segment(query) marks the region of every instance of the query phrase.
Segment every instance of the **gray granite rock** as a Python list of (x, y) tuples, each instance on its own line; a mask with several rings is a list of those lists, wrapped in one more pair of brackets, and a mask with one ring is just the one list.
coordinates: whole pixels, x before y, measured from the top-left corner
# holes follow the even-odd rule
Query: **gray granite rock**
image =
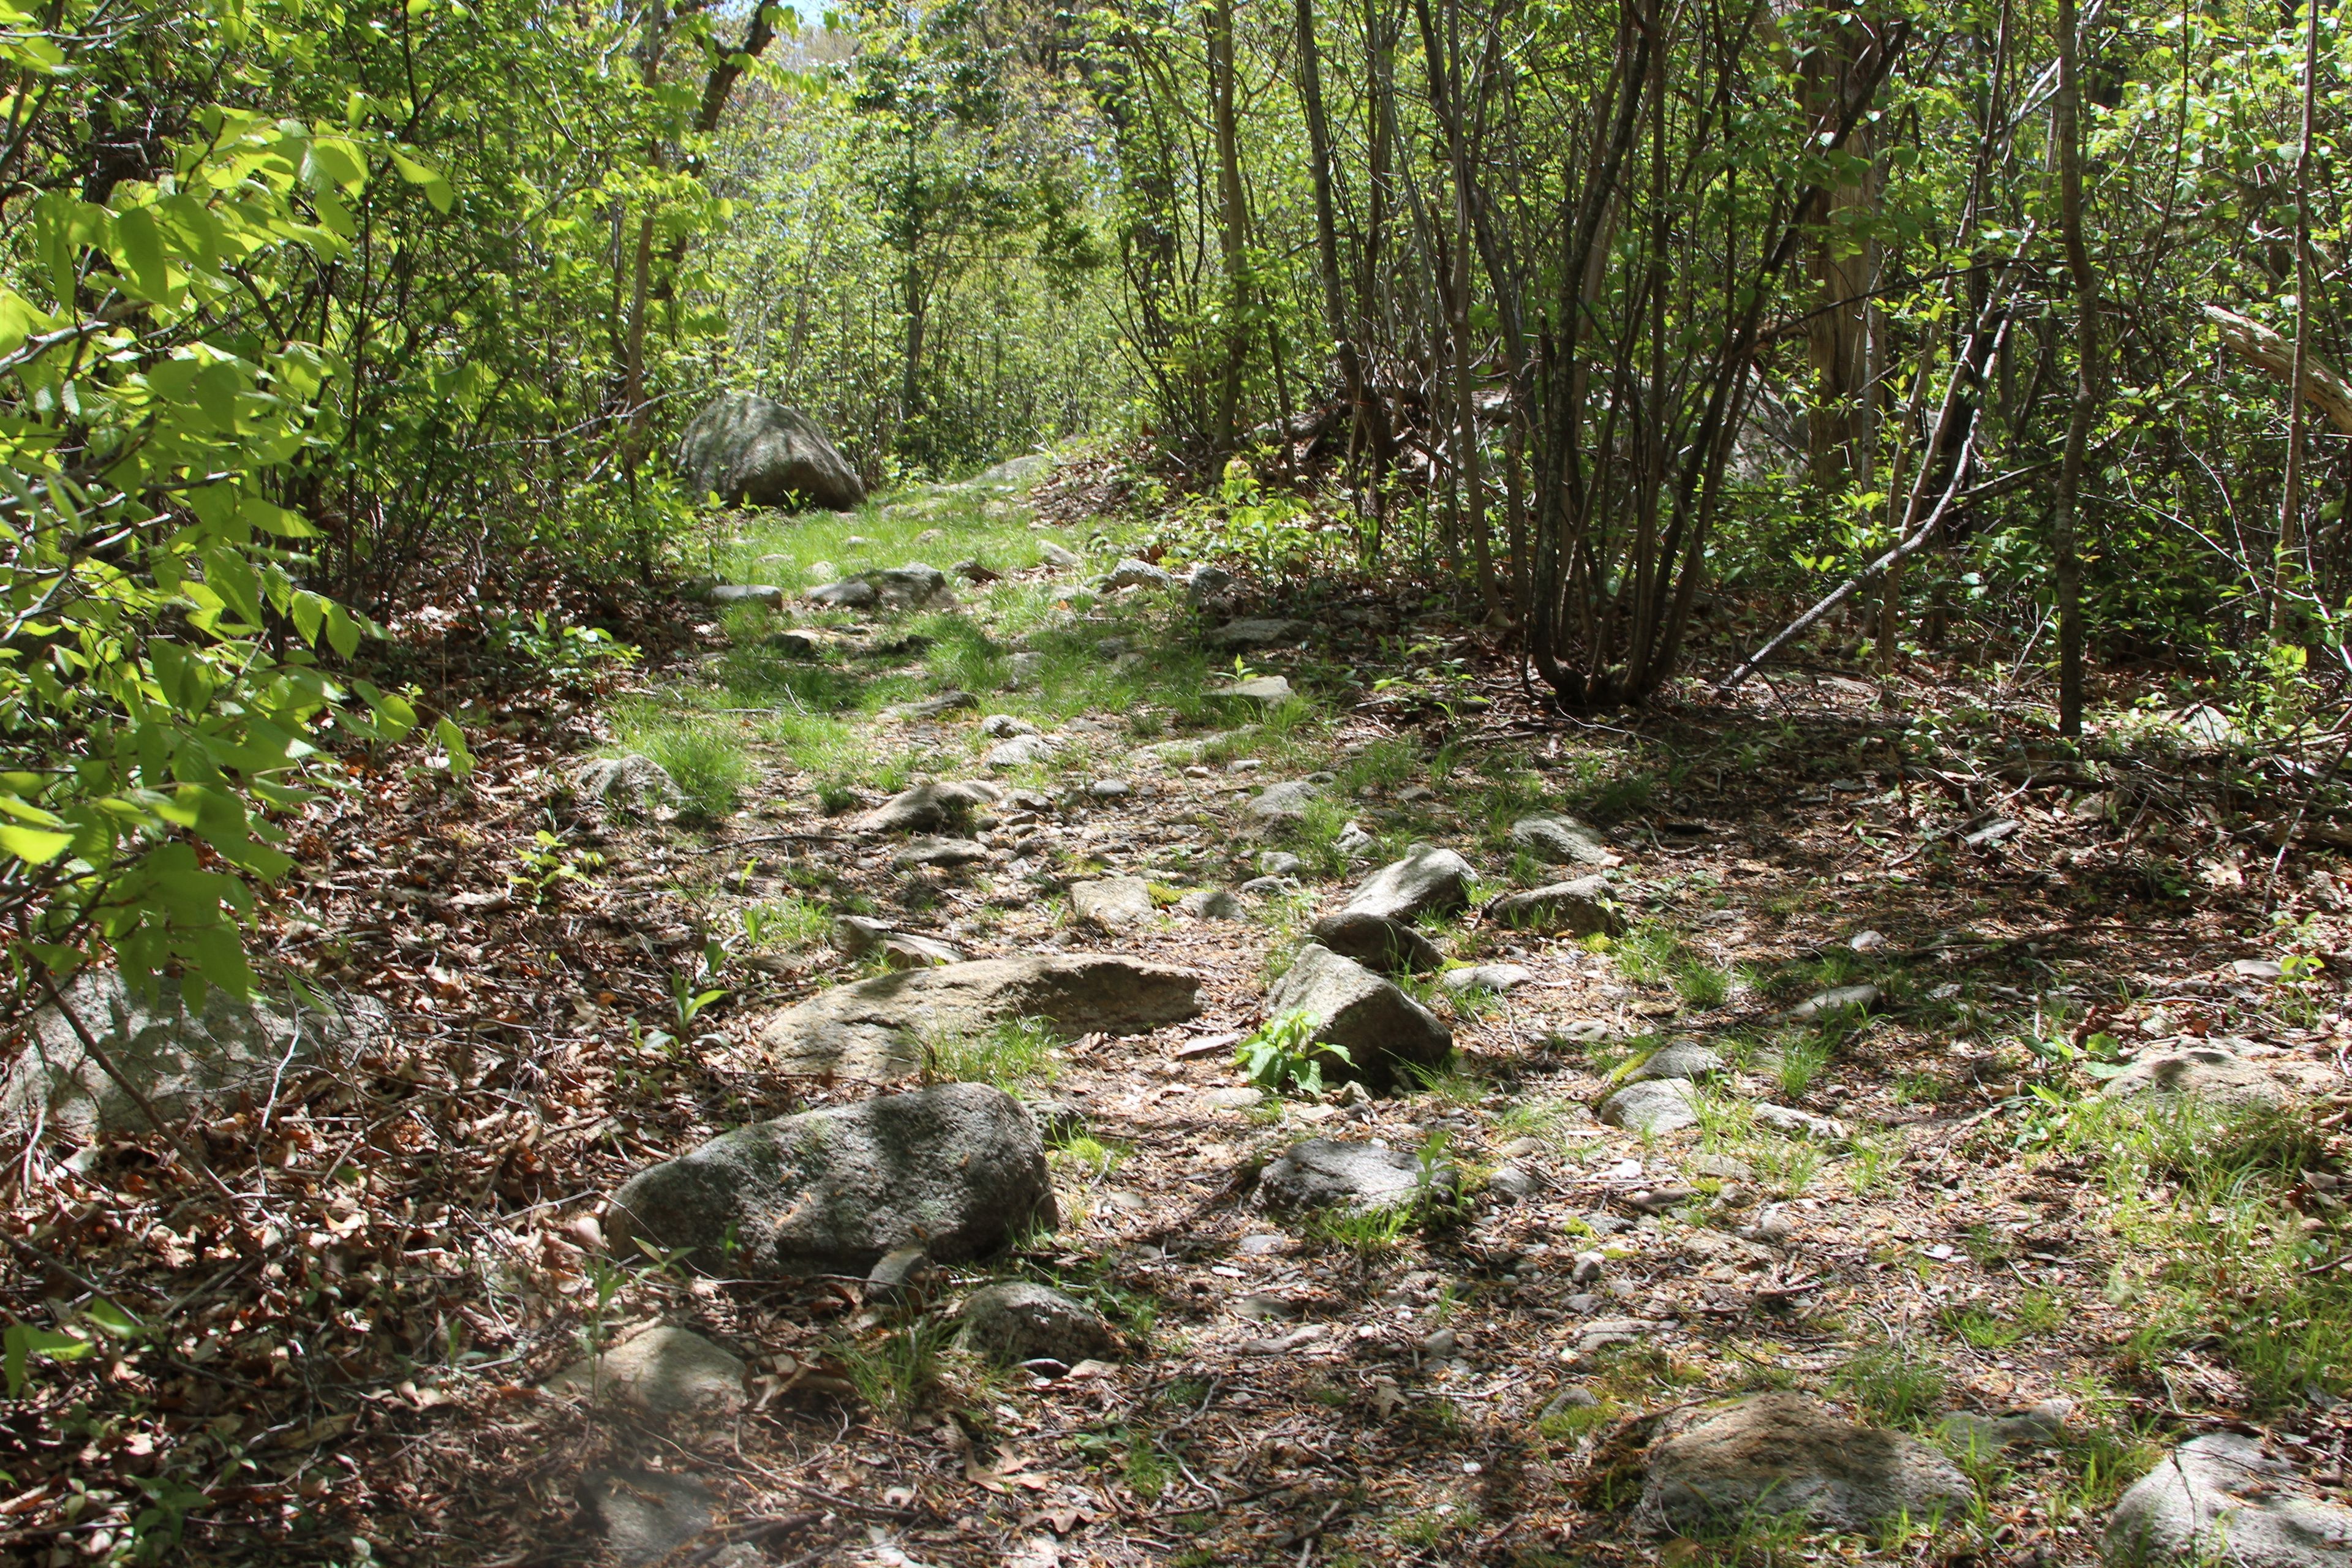
[(1013, 1365), (1045, 1358), (1070, 1366), (1087, 1359), (1108, 1360), (1120, 1353), (1119, 1337), (1096, 1311), (1059, 1291), (1028, 1281), (1006, 1281), (984, 1287), (966, 1300), (960, 1313), (961, 1345), (999, 1365)]
[(1882, 999), (1881, 988), (1871, 984), (1858, 984), (1833, 988), (1813, 994), (1789, 1011), (1787, 1017), (1793, 1022), (1813, 1022), (1843, 1013), (1867, 1011), (1876, 1006)]
[(1309, 805), (1320, 795), (1320, 789), (1308, 781), (1282, 781), (1269, 785), (1248, 803), (1245, 808), (1247, 815), (1264, 824), (1303, 818)]
[(1458, 994), (1479, 991), (1499, 994), (1509, 991), (1534, 980), (1534, 973), (1524, 966), (1509, 963), (1489, 963), (1445, 971), (1440, 976), (1440, 984), (1449, 993)]
[(929, 868), (950, 868), (986, 861), (989, 858), (989, 849), (973, 840), (945, 837), (923, 837), (913, 839), (893, 856), (893, 865), (901, 869)]
[(1315, 1044), (1346, 1050), (1348, 1062), (1327, 1061), (1323, 1070), (1327, 1081), (1361, 1080), (1375, 1090), (1396, 1085), (1409, 1067), (1435, 1068), (1450, 1058), (1453, 1047), (1452, 1031), (1388, 980), (1317, 943), (1308, 943), (1268, 994), (1265, 1009), (1271, 1018), (1299, 1011), (1313, 1021)]
[(1918, 1525), (1935, 1518), (1958, 1519), (1975, 1500), (1974, 1488), (1947, 1457), (1930, 1446), (1901, 1433), (1854, 1426), (1806, 1394), (1776, 1391), (1676, 1411), (1662, 1420), (1648, 1454), (1643, 1492), (1634, 1512), (1636, 1526), (1654, 1532), (1739, 1524), (1752, 1518), (1799, 1515), (1814, 1527), (1862, 1531), (1900, 1516)]
[(1664, 1079), (1629, 1084), (1605, 1099), (1596, 1114), (1602, 1122), (1631, 1131), (1661, 1134), (1697, 1124), (1695, 1098), (1688, 1083), (1679, 1079)]
[(1486, 906), (1486, 919), (1508, 927), (1583, 936), (1621, 931), (1623, 924), (1609, 896), (1609, 886), (1602, 877), (1597, 875), (1499, 896)]
[(582, 1479), (578, 1493), (583, 1512), (596, 1525), (607, 1560), (627, 1568), (660, 1561), (706, 1531), (713, 1521), (717, 1499), (708, 1487), (686, 1475), (647, 1470), (598, 1470)]
[(2186, 1441), (2124, 1494), (2113, 1512), (2105, 1542), (2110, 1563), (2151, 1568), (2213, 1563), (2234, 1568), (2352, 1568), (2352, 1509), (2317, 1496), (2293, 1464), (2267, 1450), (2258, 1439), (2233, 1432), (2213, 1432)]
[(673, 778), (660, 764), (645, 756), (632, 753), (616, 758), (597, 758), (582, 766), (573, 776), (573, 787), (583, 800), (594, 802), (618, 801), (633, 804), (677, 805), (681, 796)]
[(1724, 1069), (1725, 1064), (1718, 1053), (1703, 1044), (1688, 1040), (1673, 1042), (1651, 1055), (1623, 1078), (1626, 1083), (1669, 1079), (1696, 1079)]
[(1605, 867), (1618, 860), (1598, 831), (1573, 817), (1553, 815), (1524, 816), (1513, 824), (1508, 836), (1513, 843), (1550, 864)]
[(1270, 1211), (1287, 1214), (1336, 1209), (1360, 1212), (1412, 1203), (1426, 1190), (1452, 1191), (1459, 1178), (1450, 1166), (1436, 1167), (1425, 1179), (1419, 1157), (1373, 1142), (1351, 1142), (1316, 1138), (1294, 1145), (1262, 1171), (1258, 1189), (1259, 1202)]
[(1005, 792), (997, 784), (985, 781), (922, 783), (900, 793), (861, 818), (856, 826), (866, 833), (933, 833), (960, 825), (979, 806), (1002, 803)]
[(1074, 882), (1069, 889), (1073, 914), (1081, 922), (1106, 930), (1118, 930), (1147, 923), (1156, 911), (1148, 883), (1140, 877), (1117, 876)]
[[(1269, 617), (1236, 619), (1207, 634), (1203, 640), (1212, 647), (1230, 651), (1260, 648), (1296, 640), (1305, 629), (1302, 623), (1293, 620)], [(1196, 596), (1200, 591), (1200, 579), (1197, 573), (1192, 589)]]
[(2268, 1068), (2212, 1045), (2193, 1045), (2143, 1052), (2101, 1089), (2102, 1097), (2112, 1100), (2192, 1100), (2227, 1108), (2281, 1104), (2288, 1096), (2287, 1086)]
[(551, 1393), (623, 1405), (656, 1416), (732, 1414), (744, 1406), (745, 1363), (736, 1356), (688, 1330), (666, 1325), (646, 1328), (607, 1348), (599, 1358), (581, 1360), (557, 1374), (547, 1386)]
[(1314, 940), (1336, 953), (1388, 973), (1424, 973), (1439, 970), (1445, 959), (1442, 951), (1427, 937), (1403, 922), (1363, 913), (1339, 913), (1318, 920), (1311, 930)]
[(1467, 906), (1474, 870), (1461, 856), (1451, 850), (1419, 843), (1410, 846), (1404, 857), (1369, 877), (1349, 898), (1343, 911), (1410, 921), (1423, 915), (1450, 913)]

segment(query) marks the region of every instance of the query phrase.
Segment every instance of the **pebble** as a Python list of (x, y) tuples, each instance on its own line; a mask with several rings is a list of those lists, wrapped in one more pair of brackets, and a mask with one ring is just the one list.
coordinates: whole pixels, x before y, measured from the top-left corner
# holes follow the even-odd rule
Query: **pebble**
[(1284, 851), (1266, 851), (1258, 856), (1257, 866), (1263, 877), (1269, 879), (1293, 876), (1304, 868), (1304, 861), (1297, 855)]
[(1102, 800), (1115, 800), (1126, 798), (1132, 794), (1132, 788), (1125, 779), (1107, 778), (1095, 781), (1088, 786), (1088, 794), (1095, 798)]

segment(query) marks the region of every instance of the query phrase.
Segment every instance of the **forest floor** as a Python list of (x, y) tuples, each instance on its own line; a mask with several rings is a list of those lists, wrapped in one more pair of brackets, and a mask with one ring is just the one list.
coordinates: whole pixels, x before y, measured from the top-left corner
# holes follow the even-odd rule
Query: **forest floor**
[[(2236, 749), (2221, 716), (2167, 697), (2069, 754), (1993, 677), (1919, 668), (1885, 687), (1851, 668), (1775, 673), (1736, 703), (1690, 698), (1610, 725), (1545, 716), (1487, 636), (1411, 595), (1338, 579), (1240, 584), (1240, 615), (1297, 617), (1299, 636), (1243, 656), (1296, 692), (1277, 704), (1213, 694), (1236, 672), (1181, 585), (1095, 586), (1117, 561), (1171, 541), (1087, 512), (1079, 490), (975, 485), (907, 495), (845, 519), (750, 519), (715, 563), (723, 580), (803, 588), (852, 571), (974, 558), (1002, 575), (947, 608), (901, 615), (688, 606), (617, 679), (595, 643), (519, 623), (506, 647), (538, 671), (478, 681), (470, 777), (399, 750), (302, 826), (302, 871), (268, 917), (276, 961), (388, 1005), (393, 1035), (191, 1130), (237, 1197), (223, 1201), (154, 1140), (124, 1138), (16, 1189), (44, 1207), (12, 1241), (56, 1295), (117, 1301), (131, 1324), (95, 1359), (43, 1370), (17, 1405), (8, 1547), (79, 1562), (145, 1542), (194, 1561), (527, 1564), (594, 1558), (599, 1477), (691, 1477), (699, 1532), (669, 1561), (913, 1563), (2093, 1562), (2115, 1497), (2179, 1436), (2230, 1426), (2308, 1454), (2313, 1485), (2343, 1488), (2352, 1288), (2340, 1256), (2345, 891), (2303, 795), (2318, 746)], [(873, 1092), (774, 1072), (757, 1035), (782, 1006), (880, 971), (831, 942), (848, 912), (983, 955), (1105, 950), (1184, 967), (1202, 978), (1202, 1015), (1150, 1035), (978, 1048), (974, 1071), (1066, 1108), (1051, 1158), (1062, 1223), (908, 1305), (877, 1306), (855, 1281), (732, 1281), (604, 1259), (596, 1216), (623, 1179), (736, 1125)], [(1546, 811), (1600, 826), (1626, 930), (1612, 939), (1536, 936), (1465, 911), (1427, 928), (1454, 964), (1514, 963), (1531, 976), (1506, 992), (1407, 983), (1454, 1034), (1454, 1066), (1392, 1096), (1252, 1096), (1233, 1058), (1306, 927), (1413, 842), (1459, 850), (1490, 894), (1577, 874), (1529, 858), (1509, 828)], [(1790, 1387), (1951, 1448), (1979, 1493), (1967, 1515), (1835, 1540), (1752, 1523), (1699, 1542), (1643, 1539), (1628, 1520), (1651, 1421), (1696, 1400)], [(1377, 1140), (1458, 1167), (1464, 1195), (1389, 1224), (1281, 1225), (1253, 1204), (1254, 1171), (1307, 1136)], [(657, 1322), (687, 1326), (748, 1362), (756, 1398), (726, 1419), (647, 1422), (543, 1387), (583, 1350)], [(1120, 1327), (1128, 1353), (1066, 1375), (987, 1368), (947, 1344), (940, 1324), (969, 1288), (1010, 1276), (1057, 1285)], [(2296, 1116), (2131, 1110), (2099, 1095), (2135, 1056), (2215, 1037), (2302, 1086)], [(905, 868), (855, 816), (917, 779), (975, 777), (1023, 792), (965, 866)], [(1601, 1125), (1592, 1113), (1629, 1068), (1671, 1040), (1700, 1040), (1723, 1058), (1689, 1128), (1652, 1136)], [(639, 815), (584, 804), (568, 780), (596, 750), (662, 762), (685, 802)], [(1111, 932), (1074, 921), (1071, 879), (1140, 876), (1160, 908)], [(1298, 862), (1231, 921), (1182, 913), (1177, 895), (1259, 879), (1270, 851)], [(1003, 714), (1055, 742), (1043, 761), (992, 773), (981, 721)], [(2023, 1441), (1996, 1449), (1947, 1420), (2058, 1402)], [(1262, 826), (1245, 807), (1273, 782), (1316, 780), (1304, 816)], [(1876, 999), (1796, 1017), (1806, 997), (1857, 984)], [(978, 704), (925, 715), (908, 705), (953, 689)]]

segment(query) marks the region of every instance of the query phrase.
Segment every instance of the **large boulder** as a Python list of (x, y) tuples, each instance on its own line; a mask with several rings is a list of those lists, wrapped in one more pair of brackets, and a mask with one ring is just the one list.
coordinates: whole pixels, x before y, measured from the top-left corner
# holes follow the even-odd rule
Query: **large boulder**
[(1757, 1517), (1801, 1515), (1813, 1527), (1862, 1531), (1901, 1516), (1921, 1524), (1932, 1518), (1956, 1519), (1972, 1503), (1975, 1494), (1966, 1477), (1939, 1450), (1903, 1434), (1853, 1425), (1806, 1394), (1777, 1391), (1677, 1411), (1662, 1422), (1649, 1451), (1643, 1489), (1634, 1515), (1638, 1524), (1652, 1531), (1733, 1526)]
[(1504, 895), (1489, 902), (1485, 911), (1488, 920), (1508, 927), (1577, 935), (1614, 934), (1623, 930), (1622, 921), (1609, 896), (1607, 880), (1596, 875)]
[(1344, 912), (1370, 915), (1392, 921), (1411, 921), (1427, 913), (1450, 913), (1467, 906), (1474, 870), (1461, 856), (1451, 850), (1417, 843), (1408, 847), (1405, 857), (1376, 872), (1350, 895)]
[(802, 412), (752, 393), (728, 393), (709, 403), (686, 427), (677, 450), (677, 468), (692, 496), (715, 494), (727, 504), (782, 508), (816, 507), (844, 511), (860, 505), (866, 497), (861, 479), (814, 420)]
[(984, 1287), (966, 1300), (959, 1314), (961, 1345), (1000, 1365), (1013, 1365), (1045, 1357), (1069, 1367), (1087, 1359), (1108, 1359), (1119, 1353), (1119, 1337), (1101, 1317), (1087, 1306), (1057, 1290), (1028, 1281), (1006, 1281)]
[(886, 1083), (915, 1074), (923, 1063), (922, 1037), (936, 1031), (979, 1031), (1014, 1018), (1040, 1017), (1071, 1038), (1092, 1032), (1131, 1035), (1190, 1018), (1200, 1012), (1200, 979), (1190, 972), (1118, 954), (1054, 954), (978, 960), (887, 975), (824, 992), (777, 1016), (761, 1030), (761, 1041), (780, 1071)]
[(865, 1275), (886, 1253), (918, 1246), (947, 1264), (996, 1251), (1020, 1228), (1057, 1219), (1042, 1141), (1033, 1119), (1020, 1102), (992, 1086), (960, 1082), (882, 1097), (743, 1127), (631, 1178), (614, 1195), (606, 1228), (618, 1256), (635, 1257), (637, 1241), (684, 1255), (699, 1267), (768, 1278), (828, 1274)]
[(2124, 1494), (2112, 1514), (2105, 1540), (2106, 1556), (2118, 1564), (2224, 1563), (2232, 1568), (2352, 1568), (2352, 1508), (2315, 1497), (2294, 1466), (2267, 1452), (2258, 1439), (2232, 1432), (2214, 1432), (2184, 1443)]
[(1301, 1011), (1312, 1021), (1314, 1044), (1346, 1050), (1349, 1062), (1326, 1059), (1324, 1076), (1334, 1081), (1360, 1080), (1374, 1090), (1393, 1087), (1406, 1066), (1436, 1068), (1450, 1058), (1454, 1042), (1449, 1028), (1385, 978), (1318, 943), (1309, 942), (1266, 996), (1266, 1010), (1270, 1018)]
[[(129, 984), (120, 973), (84, 971), (60, 988), (67, 1005), (105, 1055), (168, 1121), (183, 1118), (200, 1104), (224, 1105), (244, 1097), (260, 1105), (284, 1076), (322, 1054), (342, 1055), (355, 1040), (381, 1034), (386, 1026), (382, 1006), (363, 995), (339, 1001), (336, 1018), (294, 1002), (260, 996), (247, 1004), (215, 987), (192, 1009), (177, 986)], [(0, 1124), (16, 1130), (39, 1126), (85, 1142), (103, 1134), (152, 1131), (144, 1112), (89, 1052), (65, 1014), (50, 1004), (37, 1008), (25, 1023), (23, 1043), (0, 1080)]]
[(1458, 1173), (1449, 1165), (1440, 1164), (1425, 1170), (1416, 1154), (1391, 1149), (1380, 1142), (1353, 1142), (1318, 1138), (1297, 1143), (1265, 1167), (1259, 1177), (1258, 1201), (1270, 1211), (1287, 1214), (1333, 1210), (1361, 1212), (1409, 1205), (1423, 1194), (1451, 1192), (1458, 1185)]

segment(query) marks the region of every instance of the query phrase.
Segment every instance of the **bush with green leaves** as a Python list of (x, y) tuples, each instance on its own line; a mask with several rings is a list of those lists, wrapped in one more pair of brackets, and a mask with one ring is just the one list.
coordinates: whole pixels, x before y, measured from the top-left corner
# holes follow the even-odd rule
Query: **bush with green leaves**
[(1318, 1022), (1305, 1010), (1292, 1010), (1268, 1021), (1240, 1043), (1235, 1053), (1235, 1064), (1251, 1083), (1272, 1093), (1313, 1096), (1324, 1091), (1324, 1064), (1330, 1062), (1352, 1068), (1355, 1065), (1344, 1047), (1315, 1040)]

